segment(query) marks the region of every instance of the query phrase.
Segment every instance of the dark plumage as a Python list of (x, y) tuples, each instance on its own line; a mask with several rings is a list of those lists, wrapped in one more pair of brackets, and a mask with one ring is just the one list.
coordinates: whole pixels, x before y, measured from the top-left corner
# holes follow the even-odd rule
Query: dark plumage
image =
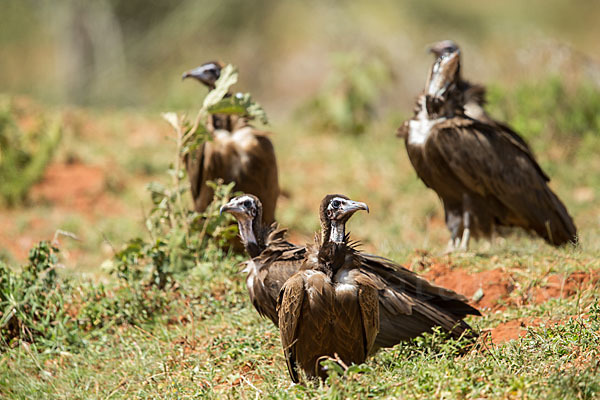
[(256, 196), (246, 194), (234, 198), (221, 208), (221, 212), (229, 212), (237, 219), (241, 239), (247, 252), (251, 258), (245, 262), (246, 282), (250, 299), (255, 308), (261, 316), (268, 317), (277, 327), (278, 323), (278, 317), (276, 309), (278, 296), (282, 286), (301, 266), (306, 253), (306, 248), (296, 246), (285, 240), (286, 229), (278, 229), (276, 223), (266, 226), (262, 223), (262, 204)]
[(370, 352), (379, 329), (379, 306), (377, 289), (369, 276), (360, 270), (355, 250), (347, 242), (344, 226), (349, 217), (359, 209), (368, 209), (365, 204), (352, 201), (342, 195), (328, 195), (321, 204), (321, 219), (328, 221), (322, 233), (322, 241), (312, 249), (300, 271), (293, 275), (282, 287), (278, 302), (279, 324), (282, 344), (290, 375), (294, 383), (299, 381), (298, 368), (303, 369), (308, 376), (326, 378), (326, 373), (318, 362), (327, 357), (339, 357), (345, 364), (362, 363)]
[[(212, 114), (210, 121), (210, 132), (212, 136), (212, 140), (205, 142), (200, 149), (195, 150), (185, 155), (184, 159), (191, 186), (191, 190), (196, 210), (201, 213), (212, 201), (214, 194), (213, 189), (206, 185), (207, 181), (221, 179), (226, 183), (235, 182), (234, 190), (257, 195), (264, 207), (263, 222), (267, 225), (274, 221), (276, 204), (279, 192), (277, 164), (273, 145), (266, 132), (260, 131), (251, 126), (246, 118), (222, 114)], [(217, 62), (210, 62), (183, 74), (183, 78), (193, 78), (207, 86), (209, 90), (213, 90), (223, 65)]]
[(577, 242), (576, 228), (564, 205), (547, 185), (548, 178), (536, 161), (528, 146), (511, 130), (499, 123), (479, 121), (464, 114), (464, 93), (460, 90), (459, 51), (443, 53), (434, 63), (423, 94), (418, 97), (415, 116), (404, 124), (400, 130), (404, 137), (409, 158), (419, 177), (439, 195), (444, 205), (446, 224), (451, 232), (450, 251), (458, 248), (467, 249), (470, 236), (490, 236), (495, 226), (515, 226), (534, 231), (550, 244), (559, 245)]

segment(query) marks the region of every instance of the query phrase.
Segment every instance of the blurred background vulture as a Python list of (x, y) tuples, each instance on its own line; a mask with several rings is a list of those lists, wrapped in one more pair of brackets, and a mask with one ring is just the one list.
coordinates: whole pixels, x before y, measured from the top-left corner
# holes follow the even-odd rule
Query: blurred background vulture
[[(515, 226), (534, 231), (552, 245), (560, 245), (577, 242), (576, 228), (564, 205), (548, 186), (548, 178), (536, 161), (529, 148), (520, 137), (505, 125), (494, 121), (481, 112), (472, 116), (466, 114), (465, 100), (469, 97), (469, 89), (460, 76), (460, 52), (457, 46), (448, 45), (435, 50), (439, 54), (432, 67), (424, 91), (418, 98), (414, 117), (403, 124), (398, 133), (404, 137), (409, 158), (418, 175), (426, 185), (436, 191), (444, 205), (446, 223), (451, 233), (448, 250), (466, 250), (471, 236), (491, 236), (495, 226)], [(472, 96), (469, 105), (482, 106)], [(474, 119), (478, 115), (482, 120)]]
[(254, 195), (246, 194), (231, 199), (228, 203), (221, 208), (221, 212), (229, 212), (237, 219), (241, 239), (250, 258), (245, 263), (246, 283), (250, 299), (255, 308), (261, 316), (268, 318), (278, 327), (277, 301), (281, 287), (292, 275), (298, 271), (305, 257), (306, 249), (292, 244), (285, 239), (286, 230), (277, 228), (277, 224), (263, 225), (262, 216), (263, 209), (260, 200)]
[[(275, 219), (275, 211), (279, 190), (277, 165), (273, 145), (266, 132), (259, 131), (251, 126), (247, 118), (234, 115), (212, 114), (209, 129), (213, 139), (204, 143), (200, 149), (186, 154), (184, 161), (191, 185), (191, 189), (196, 211), (202, 212), (213, 199), (213, 190), (205, 183), (210, 180), (223, 179), (224, 183), (235, 182), (233, 190), (256, 195), (263, 204), (263, 222), (270, 225)], [(199, 67), (184, 73), (182, 79), (194, 78), (208, 87), (209, 91), (214, 89), (223, 65), (218, 62), (208, 62)]]

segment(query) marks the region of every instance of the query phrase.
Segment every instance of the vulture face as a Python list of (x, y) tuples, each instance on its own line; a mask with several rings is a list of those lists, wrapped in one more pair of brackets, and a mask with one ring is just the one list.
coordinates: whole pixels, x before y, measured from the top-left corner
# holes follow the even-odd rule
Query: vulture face
[(433, 44), (428, 50), (437, 57), (442, 57), (440, 56), (455, 53), (460, 53), (460, 50), (457, 44), (451, 40), (444, 40)]
[(339, 195), (329, 195), (324, 198), (321, 205), (321, 215), (326, 219), (333, 222), (340, 222), (345, 223), (357, 210), (364, 210), (369, 211), (368, 206), (364, 203), (354, 201), (343, 195)]
[(220, 213), (227, 212), (231, 213), (237, 220), (240, 233), (242, 240), (246, 243), (257, 243), (256, 236), (253, 228), (255, 220), (262, 218), (262, 205), (260, 201), (256, 196), (248, 194), (232, 198), (228, 203), (221, 207)]
[(261, 204), (259, 199), (255, 196), (248, 194), (232, 198), (228, 203), (221, 207), (220, 213), (227, 212), (231, 213), (238, 221), (247, 219), (251, 220), (255, 218), (258, 214), (259, 208), (261, 208)]
[(220, 74), (223, 64), (219, 62), (212, 61), (204, 64), (196, 68), (186, 72), (182, 75), (182, 79), (185, 79), (189, 77), (196, 79), (205, 85), (210, 89), (214, 89), (216, 82), (220, 76)]

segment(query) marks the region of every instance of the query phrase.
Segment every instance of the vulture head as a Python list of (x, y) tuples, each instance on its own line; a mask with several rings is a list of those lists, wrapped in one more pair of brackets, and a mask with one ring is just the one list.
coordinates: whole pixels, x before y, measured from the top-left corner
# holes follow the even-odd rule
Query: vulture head
[(356, 211), (363, 210), (369, 212), (369, 208), (365, 203), (354, 201), (343, 195), (335, 194), (329, 194), (323, 199), (320, 206), (320, 219), (322, 231), (322, 238), (323, 242), (343, 243), (345, 239), (345, 224)]
[(443, 55), (455, 53), (460, 53), (460, 50), (458, 46), (454, 41), (450, 40), (445, 40), (434, 43), (428, 50), (438, 58)]
[(261, 229), (262, 213), (262, 204), (256, 196), (249, 194), (245, 194), (240, 196), (232, 198), (228, 203), (221, 207), (220, 213), (228, 212), (234, 216), (238, 223), (239, 232), (243, 243), (252, 257), (254, 257), (260, 253), (260, 248), (262, 245)]
[(220, 76), (221, 70), (224, 66), (224, 64), (220, 62), (216, 61), (212, 61), (204, 64), (196, 68), (183, 73), (182, 79), (193, 78), (204, 84), (206, 86), (211, 90), (215, 88), (215, 84)]

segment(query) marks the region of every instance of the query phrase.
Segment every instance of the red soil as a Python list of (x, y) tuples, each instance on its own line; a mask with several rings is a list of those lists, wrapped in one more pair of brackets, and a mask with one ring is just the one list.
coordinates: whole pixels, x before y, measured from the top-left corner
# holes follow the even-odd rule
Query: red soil
[[(440, 286), (450, 289), (464, 295), (476, 306), (483, 309), (491, 309), (497, 307), (500, 300), (507, 300), (510, 293), (514, 288), (512, 277), (507, 273), (501, 269), (497, 269), (475, 273), (470, 273), (464, 270), (445, 264), (434, 264), (424, 276), (429, 280)], [(479, 299), (473, 299), (473, 296), (481, 289), (484, 295)]]
[(600, 281), (600, 271), (596, 270), (588, 271), (577, 271), (565, 276), (561, 274), (554, 274), (547, 277), (540, 286), (531, 287), (526, 296), (528, 301), (536, 304), (540, 304), (553, 298), (566, 298), (574, 295), (578, 292), (585, 290), (597, 285)]
[(102, 168), (78, 163), (68, 164), (56, 163), (48, 166), (42, 180), (31, 189), (30, 195), (32, 200), (37, 203), (46, 201), (56, 207), (68, 209), (88, 215), (102, 215), (120, 213), (119, 202), (107, 193), (107, 186), (106, 173)]

